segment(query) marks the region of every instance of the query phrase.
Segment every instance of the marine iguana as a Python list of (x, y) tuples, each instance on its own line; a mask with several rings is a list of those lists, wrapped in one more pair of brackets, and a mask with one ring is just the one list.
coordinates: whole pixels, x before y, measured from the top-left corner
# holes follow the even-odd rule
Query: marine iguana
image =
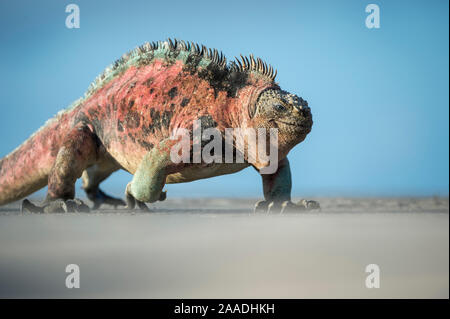
[[(75, 181), (82, 176), (84, 190), (96, 209), (102, 204), (125, 205), (122, 200), (106, 195), (98, 185), (116, 170), (123, 169), (133, 174), (132, 181), (126, 186), (125, 195), (128, 208), (147, 208), (146, 204), (165, 199), (166, 193), (162, 190), (165, 184), (186, 182), (237, 172), (251, 165), (259, 171), (267, 164), (260, 162), (228, 163), (175, 163), (170, 160), (170, 151), (176, 141), (170, 136), (177, 128), (187, 128), (192, 131), (192, 121), (199, 118), (206, 127), (214, 127), (223, 133), (225, 128), (277, 128), (279, 136), (278, 155), (279, 161), (277, 170), (274, 174), (262, 175), (264, 199), (255, 204), (255, 211), (280, 212), (287, 208), (298, 209), (317, 208), (319, 203), (303, 200), (296, 204), (291, 202), (291, 174), (287, 154), (295, 145), (303, 141), (311, 129), (313, 123), (310, 108), (305, 100), (281, 89), (275, 81), (276, 73), (272, 67), (258, 58), (242, 56), (229, 64), (221, 52), (190, 42), (170, 40), (146, 43), (125, 54), (96, 78), (83, 97), (51, 119), (20, 146), (0, 161), (0, 205), (18, 200), (48, 185), (47, 197), (39, 207), (26, 199), (22, 202), (22, 210), (33, 212), (54, 212), (89, 211), (89, 206), (75, 198)], [(234, 152), (246, 152), (234, 144)]]

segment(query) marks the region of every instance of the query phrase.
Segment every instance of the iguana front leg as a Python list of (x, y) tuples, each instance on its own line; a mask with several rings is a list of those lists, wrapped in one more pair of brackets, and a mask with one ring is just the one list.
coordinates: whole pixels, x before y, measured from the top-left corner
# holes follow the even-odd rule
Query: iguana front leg
[(126, 187), (125, 193), (127, 204), (127, 208), (132, 209), (137, 205), (142, 209), (147, 209), (146, 203), (151, 203), (165, 200), (167, 193), (162, 191), (165, 184), (167, 175), (173, 172), (174, 165), (170, 158), (170, 149), (175, 141), (169, 139), (163, 141), (157, 146), (150, 150), (144, 157), (134, 175), (132, 180)]
[(277, 171), (273, 174), (261, 174), (263, 184), (264, 200), (257, 202), (255, 206), (255, 213), (258, 212), (276, 213), (278, 212), (282, 213), (288, 210), (293, 211), (299, 211), (309, 209), (317, 209), (321, 207), (317, 202), (303, 199), (296, 204), (291, 201), (291, 195), (292, 183), (290, 167), (288, 159), (286, 158), (279, 162)]

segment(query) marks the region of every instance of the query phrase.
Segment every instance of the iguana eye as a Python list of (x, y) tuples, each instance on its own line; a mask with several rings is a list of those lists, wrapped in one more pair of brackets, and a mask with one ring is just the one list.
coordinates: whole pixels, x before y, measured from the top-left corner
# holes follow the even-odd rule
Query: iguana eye
[(274, 107), (277, 111), (284, 111), (286, 110), (285, 106), (284, 106), (281, 104), (275, 104)]

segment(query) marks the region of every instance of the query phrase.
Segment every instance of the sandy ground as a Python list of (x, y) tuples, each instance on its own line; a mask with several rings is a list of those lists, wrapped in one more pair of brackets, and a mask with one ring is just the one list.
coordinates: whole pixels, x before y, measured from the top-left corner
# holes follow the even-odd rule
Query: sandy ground
[[(322, 211), (317, 212), (283, 215), (249, 215), (254, 200), (234, 199), (171, 199), (156, 205), (154, 213), (132, 213), (121, 210), (102, 210), (87, 214), (28, 215), (19, 213), (17, 203), (0, 208), (0, 297), (36, 297), (89, 298), (93, 297), (158, 298), (415, 298), (449, 298), (449, 198), (362, 199), (321, 198)], [(381, 271), (379, 289), (367, 289), (365, 267), (369, 264), (378, 264)], [(77, 264), (80, 268), (80, 289), (67, 289), (65, 267), (69, 264)]]

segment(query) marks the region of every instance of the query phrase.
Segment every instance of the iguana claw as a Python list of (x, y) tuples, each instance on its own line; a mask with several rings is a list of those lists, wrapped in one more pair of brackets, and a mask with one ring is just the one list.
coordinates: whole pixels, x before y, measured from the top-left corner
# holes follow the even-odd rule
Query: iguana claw
[(308, 210), (320, 209), (320, 205), (317, 201), (311, 200), (301, 199), (297, 204), (297, 205), (302, 206)]
[(303, 212), (309, 210), (320, 209), (319, 203), (315, 201), (302, 199), (298, 203), (294, 203), (290, 201), (276, 202), (278, 201), (267, 201), (263, 200), (259, 201), (255, 204), (254, 213), (280, 214), (287, 213)]

